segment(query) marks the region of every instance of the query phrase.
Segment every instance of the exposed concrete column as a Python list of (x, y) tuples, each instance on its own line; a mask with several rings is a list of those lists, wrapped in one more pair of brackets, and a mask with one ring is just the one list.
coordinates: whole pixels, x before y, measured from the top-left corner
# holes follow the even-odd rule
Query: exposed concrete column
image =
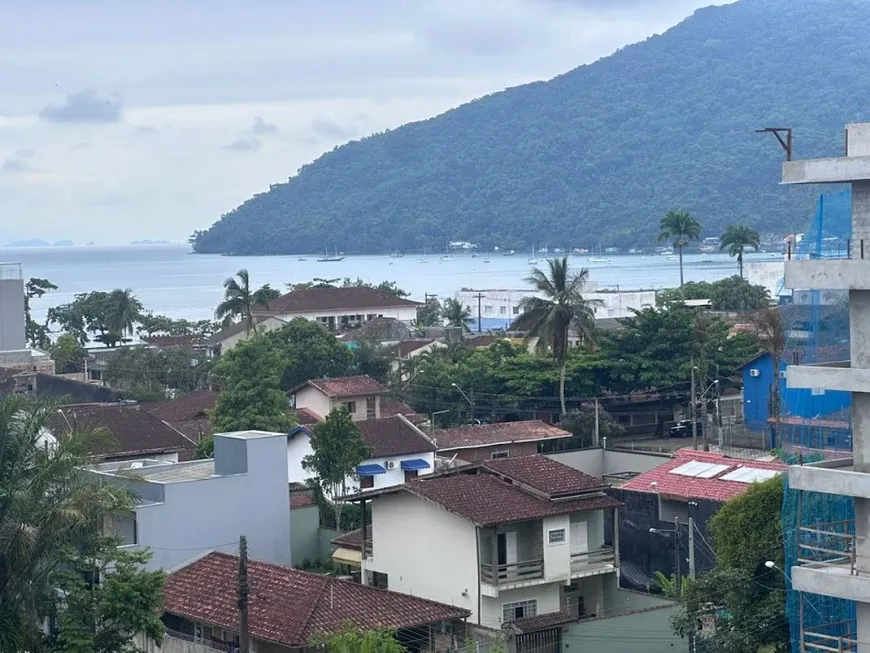
[(862, 602), (856, 602), (857, 640), (859, 641), (857, 648), (858, 653), (870, 653), (870, 625), (870, 603)]

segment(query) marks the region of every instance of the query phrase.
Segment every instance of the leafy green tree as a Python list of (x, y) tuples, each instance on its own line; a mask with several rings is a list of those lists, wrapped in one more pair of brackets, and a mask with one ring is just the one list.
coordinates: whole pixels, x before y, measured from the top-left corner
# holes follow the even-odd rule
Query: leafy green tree
[(423, 306), (418, 308), (416, 320), (417, 326), (422, 327), (436, 326), (440, 324), (442, 313), (442, 309), (441, 302), (436, 298), (426, 300)]
[(660, 228), (659, 241), (671, 241), (673, 246), (678, 250), (679, 256), (680, 278), (680, 286), (682, 287), (684, 282), (683, 265), (683, 248), (691, 242), (701, 237), (701, 227), (697, 220), (687, 211), (680, 210), (678, 211), (670, 211), (660, 220)]
[(105, 378), (110, 386), (128, 392), (131, 397), (143, 402), (164, 400), (174, 394), (182, 394), (209, 387), (214, 361), (206, 357), (202, 351), (187, 349), (157, 349), (141, 346), (123, 348), (114, 355), (109, 362), (105, 372)]
[(166, 316), (149, 313), (145, 313), (140, 316), (140, 325), (139, 332), (147, 336), (195, 336), (206, 338), (220, 329), (220, 324), (211, 320), (203, 320), (191, 321), (184, 319), (174, 319)]
[[(586, 402), (577, 409), (571, 410), (562, 416), (559, 427), (572, 433), (572, 437), (561, 440), (552, 441), (554, 451), (565, 448), (588, 447), (593, 446), (595, 433), (595, 415), (596, 411), (594, 403)], [(600, 438), (610, 438), (625, 434), (625, 429), (612, 419), (605, 409), (598, 405), (598, 432)]]
[(265, 336), (275, 347), (279, 353), (284, 365), (281, 380), (281, 388), (288, 390), (310, 379), (347, 375), (353, 363), (353, 354), (346, 344), (340, 341), (324, 326), (303, 318), (296, 318), (280, 328), (269, 331)]
[(360, 341), (352, 350), (352, 359), (350, 367), (350, 372), (355, 375), (367, 375), (382, 383), (387, 382), (392, 366), (392, 358), (388, 349), (372, 342)]
[(458, 300), (454, 298), (449, 298), (444, 301), (441, 311), (441, 316), (446, 322), (447, 326), (457, 327), (461, 327), (466, 331), (472, 331), (470, 326), (475, 321), (472, 316), (471, 311)]
[(341, 524), (341, 513), (342, 503), (335, 500), (348, 492), (347, 481), (360, 463), (371, 455), (371, 450), (365, 443), (357, 425), (352, 419), (346, 407), (342, 406), (331, 410), (325, 420), (314, 425), (311, 437), (312, 454), (305, 457), (302, 462), (303, 468), (313, 473), (315, 481), (323, 494), (334, 506), (336, 517), (336, 524)]
[(744, 252), (747, 247), (751, 247), (757, 252), (760, 247), (760, 237), (757, 231), (746, 225), (741, 223), (737, 223), (728, 226), (725, 232), (720, 239), (720, 251), (728, 248), (729, 254), (732, 258), (736, 256), (739, 268), (739, 275), (742, 280), (743, 277), (743, 270)]
[(280, 386), (281, 376), (286, 366), (286, 361), (279, 350), (263, 335), (257, 335), (250, 340), (241, 342), (220, 358), (215, 368), (215, 376), (222, 380), (222, 388), (210, 417), (212, 429), (215, 433), (249, 430), (259, 430), (277, 432), (287, 432), (294, 424), (287, 396)]
[(122, 338), (127, 335), (132, 336), (134, 332), (134, 325), (140, 320), (142, 311), (142, 304), (133, 294), (132, 289), (116, 289), (110, 293), (107, 299), (105, 308), (106, 312), (104, 319), (108, 331), (114, 334), (120, 334)]
[(782, 505), (784, 485), (781, 476), (751, 486), (746, 493), (728, 502), (711, 518), (709, 526), (716, 562), (714, 569), (688, 585), (680, 598), (683, 607), (671, 620), (676, 633), (689, 638), (696, 633), (701, 616), (713, 617), (716, 628), (705, 642), (712, 650), (735, 651), (739, 653), (754, 653), (764, 646), (772, 646), (778, 651), (789, 651), (789, 630), (785, 610), (784, 575), (777, 569), (768, 569), (765, 563), (771, 561), (782, 570), (784, 558), (780, 520), (770, 515), (778, 515)]
[(40, 324), (33, 319), (31, 305), (32, 300), (40, 298), (48, 292), (57, 289), (57, 286), (46, 279), (38, 278), (30, 278), (25, 285), (25, 305), (26, 327), (26, 337), (29, 344), (32, 348), (48, 349), (50, 345), (50, 339), (47, 326)]
[(530, 337), (537, 337), (539, 348), (549, 348), (555, 361), (560, 367), (559, 395), (562, 414), (567, 412), (565, 396), (565, 378), (570, 336), (574, 334), (587, 346), (594, 342), (594, 332), (595, 308), (599, 301), (586, 299), (581, 295), (588, 280), (588, 269), (582, 268), (578, 271), (570, 270), (568, 258), (549, 259), (547, 273), (536, 267), (526, 280), (540, 296), (524, 297), (520, 303), (520, 315), (510, 328), (528, 333)]
[[(780, 309), (768, 307), (755, 312), (750, 316), (750, 320), (760, 344), (761, 348), (771, 354), (774, 371), (779, 371), (781, 366), (788, 340), (788, 334)], [(770, 387), (771, 396), (770, 407), (771, 416), (778, 420), (780, 416), (780, 383), (772, 383)]]
[[(95, 534), (105, 517), (127, 512), (133, 507), (130, 495), (112, 484), (99, 483), (89, 475), (80, 472), (90, 461), (89, 451), (100, 434), (78, 430), (59, 435), (56, 444), (46, 446), (42, 438), (56, 414), (53, 406), (29, 401), (21, 397), (0, 398), (0, 560), (0, 651), (42, 651), (45, 638), (40, 625), (53, 613), (60, 617), (61, 627), (69, 623), (68, 636), (77, 637), (63, 605), (58, 606), (56, 588), (63, 583), (64, 572), (69, 571), (83, 555), (108, 559), (113, 555), (114, 546), (93, 547)], [(113, 612), (123, 601), (126, 618), (147, 621), (155, 608), (153, 591), (138, 582), (122, 583), (126, 588), (124, 597), (117, 596), (112, 606), (98, 606), (120, 618), (120, 613)]]
[(342, 281), (341, 287), (365, 287), (374, 289), (383, 294), (397, 298), (405, 298), (411, 295), (410, 293), (399, 287), (395, 281), (383, 281), (376, 285), (363, 281), (360, 277), (355, 280), (345, 277)]
[(61, 333), (53, 344), (49, 348), (52, 358), (55, 362), (56, 372), (60, 374), (79, 372), (87, 356), (86, 352), (79, 342), (73, 335), (66, 333)]
[(679, 289), (666, 289), (658, 292), (656, 299), (657, 305), (663, 306), (673, 302), (681, 303), (685, 299), (711, 299), (712, 310), (737, 312), (752, 311), (770, 306), (771, 300), (769, 293), (764, 286), (750, 284), (747, 280), (735, 275), (713, 282), (687, 282)]
[(280, 296), (280, 291), (272, 288), (267, 284), (253, 292), (250, 286), (250, 277), (247, 269), (240, 269), (235, 276), (227, 278), (223, 283), (224, 291), (224, 299), (217, 307), (215, 311), (215, 318), (226, 326), (236, 320), (243, 320), (246, 325), (246, 333), (249, 334), (254, 329), (253, 316), (253, 309), (267, 305), (272, 300)]
[(75, 337), (83, 347), (92, 339), (110, 347), (124, 342), (126, 334), (132, 334), (141, 314), (142, 306), (129, 289), (125, 290), (118, 289), (110, 293), (97, 291), (75, 295), (73, 302), (50, 308), (48, 312), (47, 324), (57, 324), (61, 330)]
[(346, 624), (339, 632), (317, 635), (308, 643), (314, 648), (321, 649), (326, 653), (405, 653), (406, 648), (395, 639), (395, 632), (386, 630), (360, 630)]

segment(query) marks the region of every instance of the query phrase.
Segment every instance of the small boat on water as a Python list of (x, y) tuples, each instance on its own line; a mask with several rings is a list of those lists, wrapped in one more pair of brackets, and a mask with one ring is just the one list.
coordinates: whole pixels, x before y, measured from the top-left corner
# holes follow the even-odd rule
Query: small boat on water
[(703, 264), (709, 264), (713, 263), (713, 258), (707, 253), (703, 253), (700, 258), (700, 262)]
[(325, 248), (325, 255), (317, 258), (317, 262), (335, 262), (342, 261), (345, 257), (339, 254), (336, 246), (334, 255), (330, 255), (327, 248)]
[(531, 257), (527, 260), (527, 264), (534, 265), (538, 264), (538, 260), (535, 253), (535, 248), (533, 245), (532, 250)]
[(299, 257), (297, 260), (301, 262), (307, 261), (307, 257)]
[(515, 254), (515, 250), (511, 249), (513, 250), (506, 251), (501, 254), (504, 256), (512, 256)]
[(670, 262), (676, 262), (680, 259), (679, 258), (678, 256), (673, 254), (669, 254), (666, 259)]

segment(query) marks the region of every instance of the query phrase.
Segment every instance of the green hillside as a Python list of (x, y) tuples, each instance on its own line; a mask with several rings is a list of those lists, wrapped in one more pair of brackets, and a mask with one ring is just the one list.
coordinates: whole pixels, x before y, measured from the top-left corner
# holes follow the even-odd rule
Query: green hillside
[(719, 235), (726, 224), (740, 218), (765, 231), (783, 233), (808, 224), (818, 189), (778, 187), (782, 153), (772, 136), (753, 133), (762, 126), (793, 126), (797, 158), (842, 152), (844, 123), (870, 119), (870, 40), (866, 35), (870, 6), (865, 0), (743, 0), (737, 4), (703, 9), (666, 33), (555, 78), (490, 95), (435, 117), (339, 147), (300, 169), (299, 174), (240, 205), (193, 239), (196, 251), (206, 253), (257, 254), (321, 251), (326, 243), (348, 253), (442, 248), (446, 239), (517, 248), (544, 242), (557, 246), (649, 244), (655, 239), (659, 217), (671, 208), (687, 208), (703, 223), (706, 235)]

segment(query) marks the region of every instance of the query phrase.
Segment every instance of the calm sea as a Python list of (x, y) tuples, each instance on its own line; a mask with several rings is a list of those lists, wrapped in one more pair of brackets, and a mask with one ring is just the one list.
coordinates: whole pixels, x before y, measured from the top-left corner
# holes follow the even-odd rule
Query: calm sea
[[(267, 283), (283, 290), (286, 284), (311, 280), (315, 278), (359, 277), (368, 282), (394, 280), (416, 299), (423, 299), (425, 292), (448, 298), (463, 287), (481, 289), (512, 289), (525, 287), (524, 278), (529, 272), (528, 254), (517, 252), (514, 256), (490, 255), (489, 262), (463, 254), (452, 255), (451, 260), (442, 262), (437, 255), (408, 255), (396, 259), (385, 256), (350, 256), (339, 262), (317, 262), (315, 254), (302, 261), (298, 256), (234, 257), (191, 254), (186, 246), (151, 245), (147, 246), (0, 249), (0, 261), (22, 263), (24, 276), (47, 278), (58, 286), (58, 290), (36, 301), (33, 307), (34, 317), (41, 322), (49, 306), (70, 302), (76, 293), (130, 287), (148, 310), (176, 318), (201, 319), (209, 317), (222, 298), (222, 281), (242, 268), (248, 269), (255, 287)], [(603, 287), (623, 289), (657, 289), (679, 284), (678, 264), (664, 257), (612, 256), (610, 263), (591, 262), (586, 255), (576, 255), (571, 258), (574, 265), (590, 268), (590, 278)], [(736, 263), (726, 255), (715, 254), (711, 262), (701, 263), (699, 255), (686, 255), (685, 272), (687, 280), (716, 280), (736, 273)], [(747, 259), (766, 258), (762, 255), (747, 255)], [(545, 265), (544, 257), (539, 255), (540, 265)]]

